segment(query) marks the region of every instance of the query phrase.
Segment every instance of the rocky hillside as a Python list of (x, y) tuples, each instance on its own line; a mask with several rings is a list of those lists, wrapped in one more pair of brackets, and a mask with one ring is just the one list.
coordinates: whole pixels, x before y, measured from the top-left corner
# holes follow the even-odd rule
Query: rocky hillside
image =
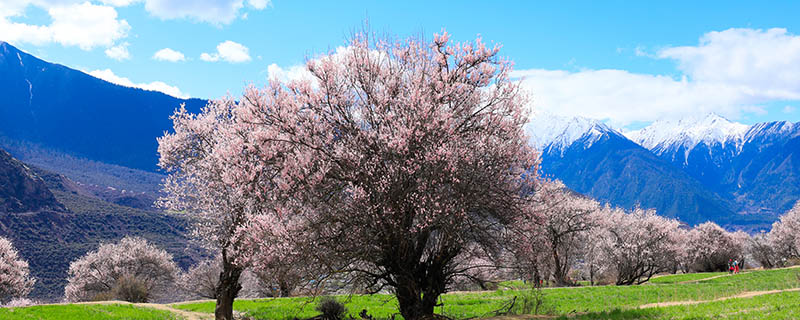
[(29, 262), (32, 275), (38, 279), (31, 297), (47, 301), (57, 301), (62, 297), (69, 265), (71, 261), (98, 247), (100, 243), (115, 241), (127, 235), (141, 236), (164, 248), (173, 255), (180, 266), (186, 268), (206, 253), (190, 243), (186, 236), (189, 225), (185, 217), (167, 214), (149, 209), (141, 209), (108, 201), (91, 189), (62, 175), (27, 165), (11, 157), (7, 152), (0, 150), (0, 204), (0, 236), (9, 238), (22, 256)]
[(43, 210), (64, 210), (63, 205), (59, 203), (40, 177), (28, 166), (14, 158), (4, 150), (0, 150), (0, 212), (27, 212)]

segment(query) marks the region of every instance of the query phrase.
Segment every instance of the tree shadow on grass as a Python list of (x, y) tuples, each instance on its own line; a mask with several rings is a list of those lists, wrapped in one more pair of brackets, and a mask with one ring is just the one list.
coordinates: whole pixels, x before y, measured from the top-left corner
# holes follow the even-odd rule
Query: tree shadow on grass
[[(612, 319), (616, 320), (621, 319), (663, 319), (665, 314), (656, 308), (649, 308), (647, 309), (635, 309), (623, 310), (617, 309), (610, 311), (585, 313), (577, 315), (560, 317), (557, 319), (579, 319), (581, 320)], [(695, 318), (686, 318), (690, 320)]]

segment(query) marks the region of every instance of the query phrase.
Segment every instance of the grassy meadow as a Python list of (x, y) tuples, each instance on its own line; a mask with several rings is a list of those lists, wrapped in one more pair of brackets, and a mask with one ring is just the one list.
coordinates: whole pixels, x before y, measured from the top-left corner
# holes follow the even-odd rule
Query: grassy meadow
[[(445, 294), (441, 298), (441, 305), (435, 309), (437, 313), (453, 319), (491, 318), (505, 315), (504, 319), (512, 319), (524, 314), (537, 314), (547, 318), (576, 319), (800, 319), (800, 291), (794, 290), (800, 287), (800, 268), (779, 269), (744, 272), (740, 274), (709, 273), (667, 275), (654, 278), (640, 286), (589, 286), (562, 288), (547, 288), (539, 290), (524, 289), (524, 283), (511, 281), (503, 283), (495, 291), (461, 292)], [(179, 314), (138, 306), (115, 304), (49, 305), (0, 310), (0, 319), (182, 319)], [(234, 310), (255, 319), (304, 319), (319, 315), (315, 308), (319, 298), (304, 297), (240, 300), (235, 301)], [(402, 319), (398, 313), (396, 300), (390, 294), (335, 296), (347, 306), (349, 316), (360, 320), (359, 314), (363, 310), (376, 319)], [(211, 315), (214, 309), (214, 302), (186, 302), (164, 306), (176, 312), (180, 310)], [(650, 304), (672, 302), (682, 304), (665, 306), (644, 306)], [(764, 291), (780, 291), (765, 294)]]
[[(644, 285), (632, 286), (607, 286), (556, 288), (547, 288), (540, 291), (541, 301), (538, 314), (558, 316), (577, 316), (583, 319), (603, 318), (612, 313), (616, 319), (618, 313), (622, 319), (636, 319), (640, 315), (649, 320), (647, 315), (662, 309), (672, 310), (668, 314), (682, 314), (681, 308), (692, 309), (691, 314), (700, 314), (704, 312), (710, 317), (731, 303), (725, 301), (687, 306), (656, 308), (640, 311), (638, 307), (645, 304), (678, 301), (705, 301), (734, 296), (746, 292), (790, 289), (800, 287), (800, 269), (777, 269), (771, 270), (747, 272), (734, 275), (722, 273), (681, 274), (658, 277)], [(526, 313), (524, 301), (535, 302), (536, 291), (520, 289), (499, 289), (494, 291), (464, 292), (442, 295), (441, 306), (436, 308), (437, 313), (456, 319), (493, 317), (509, 310), (513, 313)], [(234, 308), (257, 319), (282, 319), (307, 318), (319, 315), (314, 309), (316, 302), (305, 297), (250, 300), (236, 300)], [(349, 316), (356, 317), (365, 308), (370, 316), (381, 319), (389, 319), (398, 312), (396, 302), (391, 295), (354, 295), (336, 297), (348, 307)], [(214, 307), (213, 302), (174, 304), (173, 307), (184, 310), (211, 313)], [(792, 292), (780, 296), (798, 297), (800, 293)], [(759, 296), (760, 300), (771, 301), (768, 296)]]

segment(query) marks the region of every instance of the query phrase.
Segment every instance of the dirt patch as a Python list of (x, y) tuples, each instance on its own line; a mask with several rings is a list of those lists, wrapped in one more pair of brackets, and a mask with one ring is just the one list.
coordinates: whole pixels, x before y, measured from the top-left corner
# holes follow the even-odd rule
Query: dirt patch
[[(713, 276), (706, 278), (691, 280), (690, 280), (679, 282), (676, 284), (680, 284), (697, 283), (703, 281), (719, 278), (724, 277), (732, 276), (735, 274), (723, 274), (721, 275)], [(743, 273), (738, 273), (740, 274), (745, 273), (747, 272), (741, 272)]]
[(675, 301), (658, 303), (654, 303), (642, 305), (639, 306), (639, 309), (659, 307), (663, 307), (681, 305), (691, 305), (705, 303), (728, 300), (738, 298), (749, 298), (757, 296), (764, 295), (786, 292), (800, 291), (800, 288), (794, 288), (790, 289), (778, 290), (758, 291), (754, 291), (744, 292), (736, 295), (709, 300), (699, 300), (679, 301)]
[(132, 305), (140, 307), (144, 307), (156, 309), (170, 312), (182, 317), (186, 320), (201, 320), (214, 319), (214, 315), (205, 313), (187, 311), (170, 307), (169, 305), (152, 303), (136, 303)]

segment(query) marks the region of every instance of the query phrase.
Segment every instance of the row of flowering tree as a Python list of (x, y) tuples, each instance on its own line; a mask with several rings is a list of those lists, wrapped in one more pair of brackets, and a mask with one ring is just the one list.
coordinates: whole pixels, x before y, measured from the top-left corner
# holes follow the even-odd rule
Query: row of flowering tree
[(641, 284), (656, 274), (664, 272), (690, 272), (727, 271), (732, 260), (742, 265), (747, 261), (768, 268), (785, 265), (788, 259), (800, 257), (800, 202), (774, 223), (771, 232), (751, 235), (741, 231), (731, 232), (710, 221), (690, 228), (676, 220), (658, 216), (655, 211), (637, 208), (626, 210), (605, 206), (569, 190), (560, 181), (543, 181), (538, 184), (527, 215), (520, 215), (508, 229), (508, 242), (514, 267), (520, 271), (519, 275), (536, 283), (546, 280), (558, 285), (573, 285), (576, 278), (585, 278), (593, 283), (601, 277), (606, 281), (620, 285)]

